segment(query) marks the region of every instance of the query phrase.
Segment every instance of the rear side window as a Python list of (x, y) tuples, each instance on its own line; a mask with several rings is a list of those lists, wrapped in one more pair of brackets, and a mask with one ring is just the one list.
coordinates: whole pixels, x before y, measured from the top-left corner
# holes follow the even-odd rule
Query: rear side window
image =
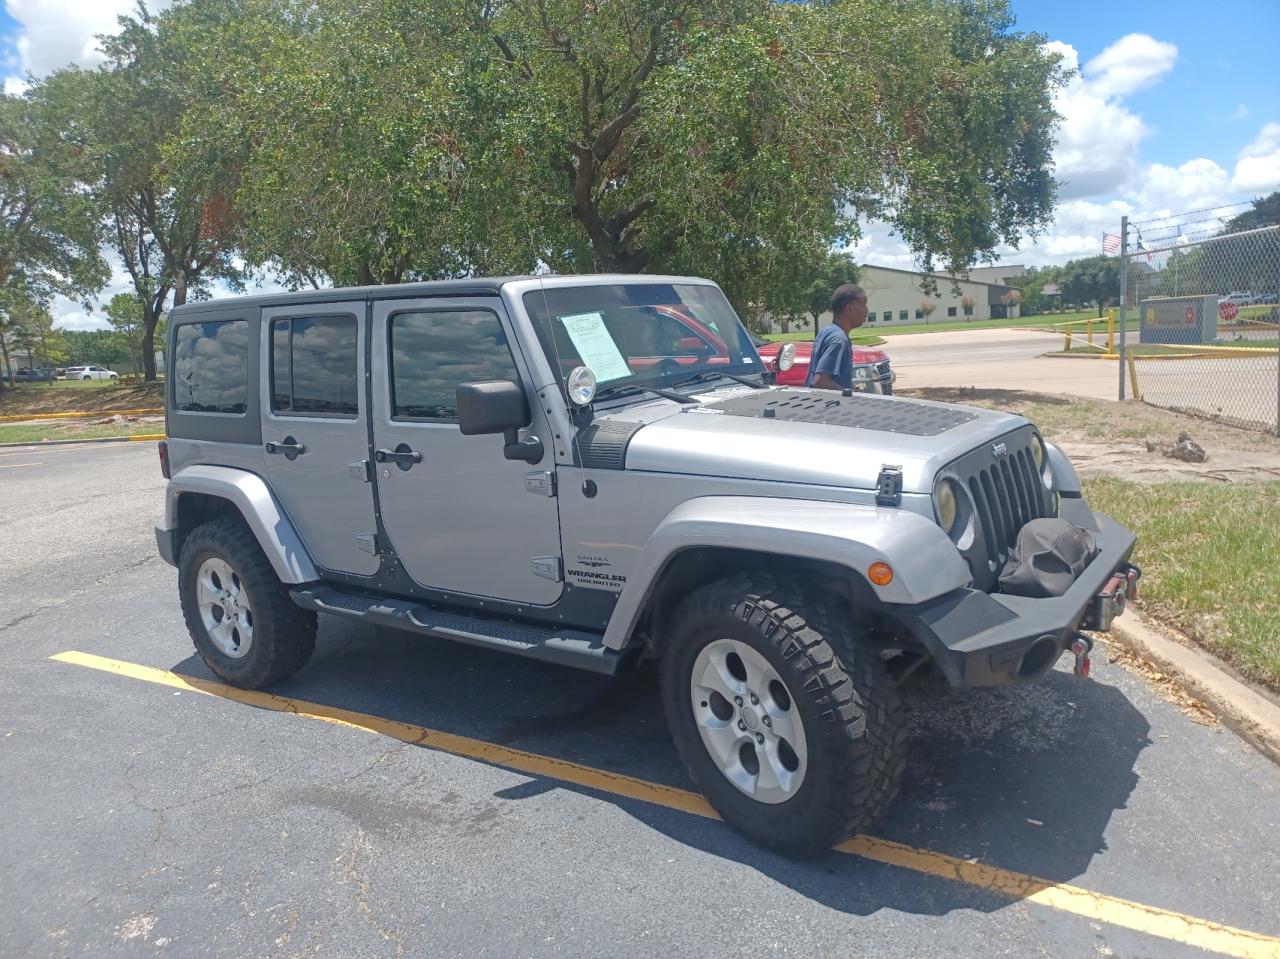
[(506, 337), (497, 316), (488, 310), (462, 310), (458, 311), (410, 312), (393, 315), (390, 327), (393, 418), (401, 419), (456, 420), (456, 390), (461, 384), (498, 380), (519, 381)]
[(272, 320), (271, 409), (278, 413), (354, 417), (358, 414), (357, 322), (354, 316), (280, 318)]
[(176, 329), (174, 356), (174, 401), (176, 410), (192, 412), (244, 414), (248, 401), (248, 323), (244, 319), (184, 324)]

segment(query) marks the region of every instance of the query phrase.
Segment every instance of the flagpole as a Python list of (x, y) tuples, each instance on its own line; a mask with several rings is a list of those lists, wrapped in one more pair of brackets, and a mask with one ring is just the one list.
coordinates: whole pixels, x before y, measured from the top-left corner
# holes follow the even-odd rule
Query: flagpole
[(1127, 314), (1126, 301), (1127, 279), (1127, 238), (1128, 216), (1123, 215), (1121, 225), (1121, 243), (1119, 280), (1120, 290), (1119, 317), (1120, 326), (1119, 347), (1119, 400), (1123, 401), (1125, 397), (1126, 349)]

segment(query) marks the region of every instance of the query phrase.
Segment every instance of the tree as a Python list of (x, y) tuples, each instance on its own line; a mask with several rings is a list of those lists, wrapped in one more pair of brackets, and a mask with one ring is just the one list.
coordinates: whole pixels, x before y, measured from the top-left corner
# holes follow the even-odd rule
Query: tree
[(175, 175), (235, 186), (231, 204), (250, 262), (278, 267), (292, 283), (373, 282), (510, 270), (694, 272), (717, 277), (738, 306), (778, 301), (801, 285), (796, 273), (856, 237), (860, 218), (888, 218), (927, 267), (939, 256), (955, 271), (1047, 224), (1053, 202), (1051, 93), (1062, 75), (1039, 37), (1016, 34), (1004, 3), (952, 4), (907, 0), (887, 12), (873, 0), (796, 4), (751, 0), (699, 5), (685, 0), (537, 0), (460, 4), (437, 0), (242, 0), (197, 0), (158, 16), (183, 38), (185, 72), (202, 94), (163, 153)]
[(832, 293), (843, 283), (856, 283), (859, 275), (857, 265), (848, 253), (828, 251), (821, 261), (805, 269), (799, 264), (773, 288), (765, 291), (763, 302), (757, 305), (759, 310), (767, 313), (781, 323), (783, 333), (789, 333), (792, 322), (806, 327), (810, 325), (816, 330), (819, 317), (830, 309)]
[(108, 330), (66, 330), (64, 334), (67, 344), (67, 348), (71, 361), (77, 364), (89, 364), (115, 367), (128, 361), (130, 355), (120, 337)]
[(1226, 234), (1235, 233), (1272, 225), (1280, 224), (1280, 191), (1276, 191), (1265, 197), (1253, 199), (1251, 208), (1227, 221), (1220, 233)]
[(0, 289), (19, 282), (25, 292), (10, 291), (13, 296), (46, 297), (54, 293), (81, 298), (98, 289), (107, 277), (106, 265), (98, 252), (96, 211), (89, 197), (74, 187), (83, 174), (84, 158), (78, 143), (68, 138), (45, 103), (37, 98), (0, 95)]
[(919, 308), (924, 315), (927, 326), (932, 315), (935, 311), (937, 307), (937, 303), (926, 299), (921, 301)]
[[(127, 293), (117, 293), (103, 308), (116, 339), (131, 362), (138, 364), (138, 368), (145, 368), (144, 354), (146, 335), (143, 306), (135, 295)], [(155, 339), (162, 339), (164, 331), (163, 319), (154, 327)]]
[(1071, 261), (1064, 266), (1060, 283), (1064, 299), (1073, 303), (1093, 303), (1100, 318), (1103, 314), (1104, 308), (1117, 297), (1119, 289), (1119, 258), (1102, 255)]
[(97, 206), (104, 243), (118, 256), (131, 280), (142, 311), (141, 361), (145, 380), (155, 380), (154, 345), (156, 327), (170, 297), (179, 306), (190, 296), (206, 294), (211, 280), (222, 279), (238, 285), (241, 274), (232, 250), (230, 224), (220, 197), (205, 192), (202, 183), (172, 176), (162, 163), (160, 151), (191, 104), (181, 51), (162, 28), (162, 23), (140, 6), (135, 16), (121, 18), (122, 32), (100, 40), (108, 61), (97, 71), (72, 68), (57, 72), (33, 88), (29, 96), (58, 117), (66, 138), (78, 140), (85, 159), (84, 181)]
[(963, 313), (966, 318), (971, 318), (973, 314), (973, 310), (975, 303), (974, 297), (968, 295), (964, 295), (961, 300)]

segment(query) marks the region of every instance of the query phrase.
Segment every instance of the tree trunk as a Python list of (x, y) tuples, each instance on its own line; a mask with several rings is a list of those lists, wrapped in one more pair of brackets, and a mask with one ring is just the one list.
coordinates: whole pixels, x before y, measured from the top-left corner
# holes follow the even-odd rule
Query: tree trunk
[[(16, 385), (14, 378), (14, 374), (10, 363), (6, 340), (3, 329), (0, 329), (0, 355), (2, 355), (4, 363), (4, 372), (7, 376), (11, 385)], [(0, 375), (0, 383), (5, 378)]]

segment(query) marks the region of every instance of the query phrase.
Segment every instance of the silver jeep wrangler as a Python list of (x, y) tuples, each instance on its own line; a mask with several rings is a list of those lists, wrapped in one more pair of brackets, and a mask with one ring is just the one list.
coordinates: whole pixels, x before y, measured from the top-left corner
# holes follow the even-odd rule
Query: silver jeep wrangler
[[(932, 666), (957, 687), (1035, 681), (1067, 650), (1087, 672), (1087, 629), (1105, 629), (1134, 589), (1133, 534), (1087, 506), (1069, 461), (1022, 417), (868, 393), (773, 388), (745, 329), (716, 284), (695, 277), (597, 276), (465, 280), (285, 294), (189, 304), (172, 311), (168, 330), (166, 512), (155, 533), (162, 558), (178, 567), (181, 607), (199, 655), (227, 683), (252, 688), (276, 684), (302, 667), (313, 651), (319, 611), (610, 674), (656, 659), (666, 719), (689, 775), (727, 821), (763, 844), (794, 853), (819, 852), (868, 825), (891, 801), (904, 769), (904, 734), (898, 685), (920, 665)], [(1026, 523), (1054, 515), (1090, 532), (1097, 552), (1062, 594), (1035, 598), (999, 591), (999, 575)]]

